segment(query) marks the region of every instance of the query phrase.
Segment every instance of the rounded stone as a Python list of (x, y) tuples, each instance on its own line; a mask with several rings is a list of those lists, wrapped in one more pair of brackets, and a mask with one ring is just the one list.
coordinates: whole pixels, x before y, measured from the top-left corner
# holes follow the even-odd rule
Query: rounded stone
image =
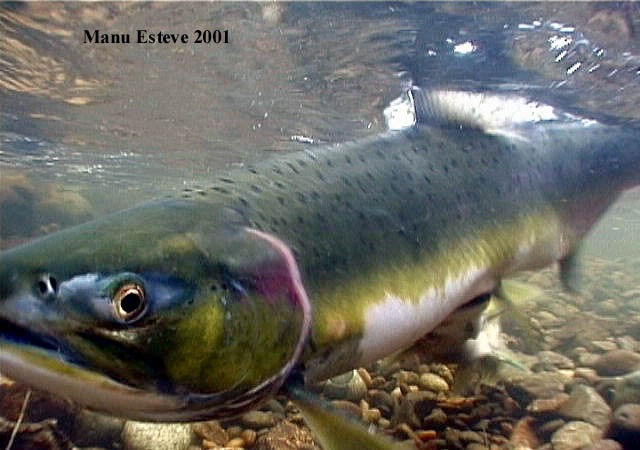
[(595, 369), (600, 376), (618, 376), (627, 374), (640, 369), (640, 354), (629, 350), (617, 349), (608, 351), (592, 362), (591, 367)]
[(86, 409), (80, 409), (74, 417), (72, 432), (72, 439), (75, 445), (82, 446), (86, 446), (99, 445), (107, 447), (111, 447), (120, 441), (125, 421), (119, 418), (104, 415), (90, 411)]
[(566, 403), (569, 398), (569, 395), (565, 393), (561, 393), (552, 398), (544, 399), (534, 399), (527, 407), (527, 411), (533, 414), (547, 414), (556, 412), (560, 408)]
[(230, 439), (225, 445), (225, 447), (232, 448), (241, 448), (245, 446), (245, 441), (241, 437), (237, 437), (237, 438)]
[(417, 373), (410, 371), (402, 370), (394, 374), (393, 378), (395, 378), (398, 385), (402, 384), (411, 385), (417, 385), (419, 381), (419, 376)]
[(426, 428), (436, 429), (440, 429), (444, 427), (448, 421), (448, 417), (446, 413), (440, 408), (436, 408), (431, 411), (431, 413), (423, 419), (423, 426)]
[(264, 428), (273, 426), (277, 423), (277, 419), (272, 412), (258, 411), (249, 411), (241, 416), (241, 422), (243, 426), (256, 430)]
[(509, 393), (516, 401), (526, 404), (537, 398), (553, 398), (564, 392), (565, 385), (571, 380), (567, 377), (557, 372), (541, 372), (529, 374), (518, 374), (506, 382), (506, 388)]
[(219, 421), (215, 420), (212, 421), (193, 423), (193, 430), (195, 434), (204, 440), (206, 440), (216, 444), (219, 446), (224, 444), (230, 440), (229, 436), (226, 430), (221, 426)]
[(382, 416), (380, 410), (376, 408), (370, 408), (372, 409), (367, 409), (362, 411), (362, 419), (367, 423), (376, 423), (380, 420)]
[(551, 442), (554, 450), (577, 450), (587, 445), (592, 444), (602, 438), (602, 431), (597, 427), (589, 423), (580, 421), (573, 421), (566, 424), (554, 432), (551, 438)]
[(622, 444), (624, 448), (637, 448), (637, 445), (640, 440), (640, 404), (625, 404), (616, 409), (611, 425), (608, 431), (608, 437), (612, 438)]
[(379, 409), (382, 413), (386, 415), (390, 415), (393, 411), (394, 407), (394, 400), (388, 392), (376, 389), (373, 389), (368, 392), (368, 397), (370, 406)]
[(147, 450), (151, 448), (156, 448), (166, 450), (187, 450), (195, 441), (195, 435), (190, 424), (162, 424), (127, 421), (124, 426), (122, 433), (122, 442), (126, 450)]
[(623, 450), (622, 445), (618, 442), (614, 440), (610, 439), (602, 439), (586, 446), (580, 450)]
[(334, 400), (330, 402), (335, 406), (347, 414), (352, 416), (356, 418), (361, 418), (361, 408), (357, 405), (350, 401), (344, 400)]
[(537, 357), (537, 361), (532, 368), (534, 371), (538, 371), (560, 369), (575, 369), (575, 364), (571, 359), (563, 355), (556, 352), (546, 350), (538, 352)]
[(241, 437), (247, 447), (249, 447), (253, 446), (257, 438), (257, 434), (255, 430), (247, 429), (242, 432), (240, 437)]
[(419, 385), (422, 389), (431, 391), (436, 392), (446, 392), (449, 390), (449, 386), (447, 382), (440, 376), (432, 373), (424, 373), (420, 375), (419, 381)]
[(258, 436), (257, 440), (253, 449), (256, 450), (289, 450), (312, 449), (314, 444), (311, 434), (306, 428), (300, 427), (286, 420), (284, 420), (272, 428), (266, 430)]
[(611, 415), (611, 409), (605, 401), (596, 390), (589, 386), (581, 385), (577, 385), (571, 392), (568, 399), (558, 408), (558, 413), (562, 416), (570, 420), (579, 420), (588, 422), (602, 429), (606, 427), (609, 422)]
[(615, 385), (613, 403), (614, 408), (615, 408), (627, 403), (640, 403), (640, 371), (635, 371), (623, 377)]
[(638, 433), (638, 437), (640, 440), (640, 404), (624, 404), (616, 409), (614, 413), (611, 425), (614, 427), (628, 431)]
[(367, 391), (367, 385), (360, 374), (357, 370), (353, 370), (344, 374), (331, 378), (324, 384), (323, 391), (326, 396), (337, 399), (344, 399), (352, 401), (358, 401), (366, 395)]
[(357, 368), (357, 372), (363, 382), (367, 388), (368, 389), (372, 388), (373, 381), (371, 376), (367, 369), (363, 368), (359, 368), (358, 370)]

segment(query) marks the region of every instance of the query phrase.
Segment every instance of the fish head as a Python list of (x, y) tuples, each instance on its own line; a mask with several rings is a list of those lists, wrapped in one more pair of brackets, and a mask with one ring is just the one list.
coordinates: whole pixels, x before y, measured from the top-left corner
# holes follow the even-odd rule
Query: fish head
[(279, 389), (298, 359), (309, 331), (309, 305), (293, 255), (287, 245), (270, 234), (214, 218), (207, 222), (186, 204), (159, 203), (140, 207), (60, 232), (7, 251), (0, 258), (0, 373), (18, 381), (66, 397), (92, 409), (134, 419), (157, 421), (188, 421), (237, 414), (256, 405)]

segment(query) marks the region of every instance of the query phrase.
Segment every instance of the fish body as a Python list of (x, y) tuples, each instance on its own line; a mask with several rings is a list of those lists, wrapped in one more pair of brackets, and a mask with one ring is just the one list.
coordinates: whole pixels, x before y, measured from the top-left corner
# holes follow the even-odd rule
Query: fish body
[(285, 155), (221, 174), (207, 189), (186, 190), (179, 196), (155, 200), (8, 250), (0, 258), (0, 371), (16, 379), (68, 396), (95, 409), (144, 420), (194, 420), (231, 415), (249, 409), (279, 390), (293, 376), (310, 384), (407, 348), (472, 300), (497, 292), (502, 278), (521, 270), (538, 268), (557, 262), (569, 274), (580, 241), (622, 191), (640, 183), (640, 130), (633, 126), (608, 125), (562, 113), (524, 100), (473, 93), (427, 92), (412, 90), (418, 118), (416, 126), (359, 141)]

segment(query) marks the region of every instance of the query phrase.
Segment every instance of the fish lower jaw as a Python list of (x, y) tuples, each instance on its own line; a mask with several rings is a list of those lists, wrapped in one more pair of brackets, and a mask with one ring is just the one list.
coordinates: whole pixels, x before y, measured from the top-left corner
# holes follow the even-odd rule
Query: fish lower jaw
[(49, 350), (25, 347), (0, 339), (0, 375), (34, 388), (45, 390), (61, 397), (69, 399), (91, 409), (119, 416), (141, 420), (168, 420), (172, 418), (162, 419), (160, 412), (172, 411), (177, 412), (183, 404), (178, 399), (167, 396), (151, 394), (125, 385), (81, 367), (64, 361), (58, 353)]

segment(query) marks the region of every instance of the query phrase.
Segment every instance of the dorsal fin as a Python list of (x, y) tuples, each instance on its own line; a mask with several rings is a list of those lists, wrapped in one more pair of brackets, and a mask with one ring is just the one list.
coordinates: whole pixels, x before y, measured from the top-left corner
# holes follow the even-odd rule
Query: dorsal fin
[(559, 110), (549, 105), (537, 102), (521, 96), (464, 91), (446, 90), (423, 90), (417, 87), (412, 87), (408, 93), (414, 103), (417, 123), (437, 124), (443, 126), (463, 127), (472, 128), (491, 134), (512, 135), (518, 126), (533, 123), (556, 121), (575, 121), (581, 118)]

